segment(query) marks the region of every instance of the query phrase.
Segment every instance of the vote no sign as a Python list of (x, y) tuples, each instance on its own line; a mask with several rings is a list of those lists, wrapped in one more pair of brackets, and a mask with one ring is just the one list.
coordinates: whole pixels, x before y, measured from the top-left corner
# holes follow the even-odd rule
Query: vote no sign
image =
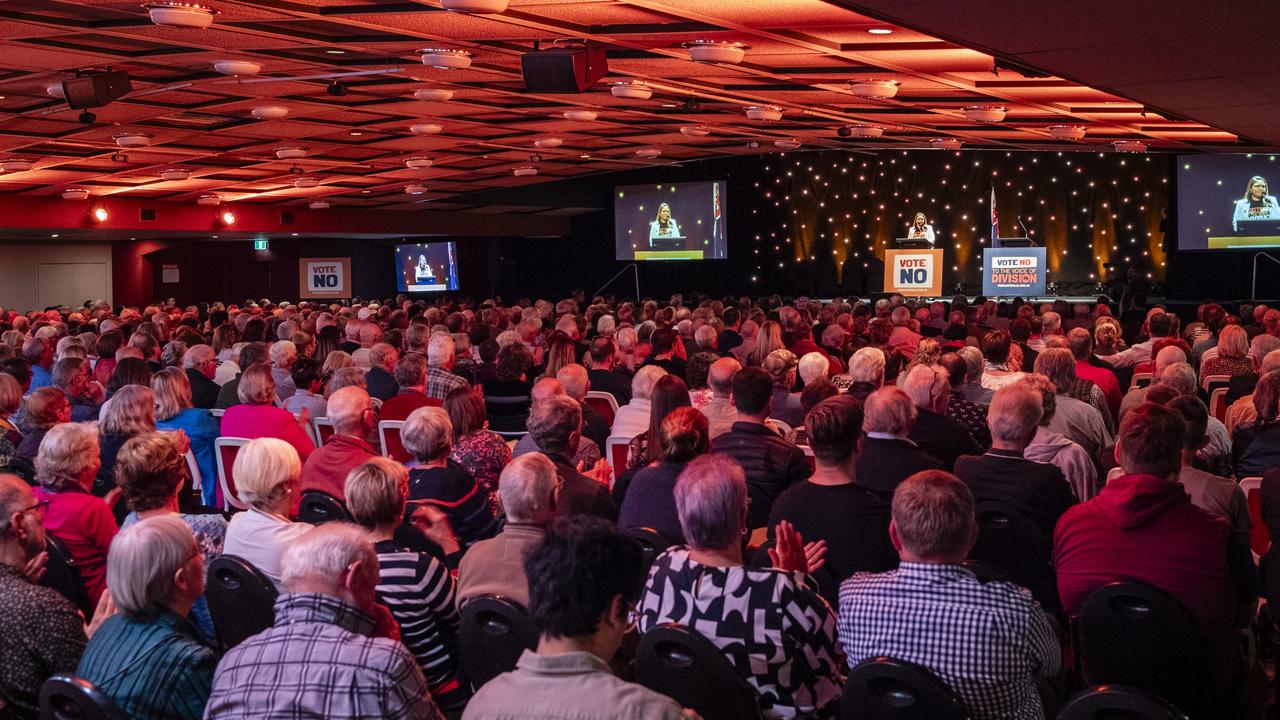
[(885, 266), (884, 291), (889, 293), (896, 292), (908, 296), (937, 296), (941, 294), (943, 253), (942, 249), (926, 250), (914, 250), (888, 249), (885, 252)]
[(302, 258), (300, 262), (300, 286), (299, 297), (303, 299), (324, 298), (346, 298), (351, 296), (350, 281), (350, 258)]

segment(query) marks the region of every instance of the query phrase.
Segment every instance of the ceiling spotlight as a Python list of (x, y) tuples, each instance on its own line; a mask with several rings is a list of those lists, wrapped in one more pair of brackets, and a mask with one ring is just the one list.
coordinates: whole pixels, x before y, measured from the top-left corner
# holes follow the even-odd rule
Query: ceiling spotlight
[(1086, 126), (1068, 125), (1054, 125), (1048, 127), (1047, 131), (1052, 138), (1064, 140), (1080, 140), (1085, 137), (1087, 130)]
[(746, 143), (747, 149), (751, 150), (755, 150), (760, 148), (760, 142), (755, 140), (751, 140)]
[(706, 40), (697, 40), (684, 43), (683, 47), (687, 49), (692, 60), (697, 62), (712, 63), (739, 64), (744, 59), (746, 50), (750, 50), (750, 46), (740, 42), (733, 42)]
[(157, 25), (172, 27), (194, 29), (208, 29), (212, 24), (216, 11), (209, 7), (201, 4), (180, 2), (165, 1), (149, 3), (143, 6), (148, 10), (151, 21)]
[(710, 134), (711, 128), (704, 126), (699, 125), (695, 126), (682, 126), (679, 131), (684, 135), (691, 137), (704, 137)]
[(218, 215), (218, 219), (223, 226), (230, 226), (235, 224), (237, 218), (234, 212), (230, 210), (224, 210)]
[(794, 138), (782, 139), (774, 141), (774, 145), (779, 148), (785, 150), (794, 150), (799, 148), (802, 146), (802, 142)]
[(150, 145), (153, 136), (147, 133), (129, 131), (117, 134), (112, 137), (120, 148), (134, 148), (145, 147)]
[(563, 116), (566, 120), (582, 122), (590, 122), (596, 120), (598, 116), (596, 112), (585, 110), (564, 111)]
[(930, 146), (935, 149), (952, 150), (960, 150), (964, 142), (957, 138), (934, 138), (929, 140)]
[(331, 208), (331, 203), (326, 200), (313, 200), (308, 203), (308, 208), (314, 210), (327, 209)]
[(417, 124), (411, 125), (409, 129), (411, 133), (421, 136), (426, 135), (430, 135), (439, 133), (443, 130), (442, 125), (426, 123)]
[(888, 35), (893, 33), (893, 29), (882, 27), (875, 27), (867, 29), (867, 33), (875, 35)]
[(334, 79), (326, 88), (326, 92), (330, 95), (336, 97), (341, 97), (347, 95), (349, 91), (348, 86)]
[(82, 188), (67, 188), (60, 193), (63, 200), (84, 200), (88, 198), (90, 194), (89, 190)]
[(296, 188), (304, 189), (317, 187), (320, 182), (319, 178), (308, 176), (302, 176), (294, 179), (293, 183)]
[(415, 90), (414, 97), (418, 100), (428, 102), (445, 102), (450, 100), (454, 95), (454, 91), (432, 88)]
[(260, 73), (263, 67), (260, 63), (244, 60), (220, 60), (213, 64), (215, 71), (223, 75), (236, 76), (245, 76), (256, 75)]
[(889, 99), (895, 97), (900, 87), (900, 83), (892, 80), (878, 80), (873, 79), (853, 82), (849, 83), (850, 90), (856, 96), (875, 99)]
[(283, 146), (274, 149), (274, 153), (278, 159), (299, 159), (305, 157), (307, 153), (307, 148), (300, 146)]
[(96, 122), (97, 116), (93, 113), (87, 110), (81, 112), (77, 119), (80, 123), (88, 125)]
[(657, 148), (642, 148), (635, 151), (636, 156), (642, 158), (655, 158), (661, 155), (662, 151)]
[(1003, 106), (991, 105), (974, 105), (964, 107), (963, 112), (966, 118), (973, 122), (986, 123), (996, 123), (1000, 122), (1005, 118), (1008, 108)]
[(261, 120), (277, 120), (285, 117), (289, 114), (289, 110), (286, 106), (272, 105), (254, 107), (251, 111), (251, 115), (255, 118)]
[(198, 197), (196, 201), (197, 205), (206, 206), (215, 206), (221, 204), (222, 200), (220, 196), (215, 194), (203, 194)]
[(493, 14), (505, 12), (509, 4), (509, 0), (442, 0), (442, 7), (447, 10), (458, 12), (481, 14)]
[(610, 90), (613, 96), (620, 98), (629, 99), (646, 100), (652, 97), (653, 91), (646, 83), (639, 81), (623, 81), (612, 84)]
[(513, 168), (513, 175), (518, 177), (533, 176), (538, 174), (538, 170), (537, 167), (530, 165), (525, 165)]
[(1145, 153), (1148, 148), (1148, 144), (1144, 142), (1135, 140), (1118, 140), (1111, 143), (1117, 152), (1130, 153)]
[(47, 95), (57, 98), (65, 98), (65, 91), (60, 81), (55, 83), (52, 83), (45, 86), (45, 91)]
[(125, 153), (121, 152), (115, 152), (110, 157), (110, 161), (118, 163), (125, 163), (129, 162), (128, 157)]
[(94, 222), (98, 223), (102, 223), (107, 221), (109, 217), (109, 214), (105, 207), (100, 206), (92, 210), (91, 216)]
[(745, 108), (745, 113), (748, 118), (755, 121), (777, 121), (782, 118), (783, 112), (781, 107), (769, 105), (763, 105), (761, 106), (749, 106)]
[(7, 159), (0, 162), (0, 170), (6, 173), (31, 171), (33, 165), (33, 161), (25, 159), (16, 158)]
[(429, 168), (433, 165), (433, 161), (430, 157), (422, 156), (409, 157), (404, 161), (405, 165), (410, 169), (416, 170)]
[(840, 129), (844, 131), (840, 136), (850, 136), (860, 138), (878, 138), (882, 136), (884, 132), (884, 128), (879, 126), (860, 124), (846, 126)]
[(405, 187), (405, 191), (407, 194), (416, 196), (424, 194), (429, 190), (425, 185), (417, 184), (411, 184)]
[(551, 137), (547, 138), (541, 138), (534, 141), (534, 146), (541, 149), (550, 149), (560, 147), (563, 143), (563, 139), (556, 137)]
[(426, 66), (443, 70), (465, 69), (471, 66), (473, 54), (467, 50), (440, 48), (427, 48), (418, 51), (422, 62)]

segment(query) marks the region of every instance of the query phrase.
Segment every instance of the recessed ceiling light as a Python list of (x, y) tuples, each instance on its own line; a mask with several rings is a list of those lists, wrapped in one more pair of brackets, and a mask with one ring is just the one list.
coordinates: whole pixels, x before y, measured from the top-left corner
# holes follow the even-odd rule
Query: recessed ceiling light
[(646, 83), (638, 81), (622, 81), (613, 84), (610, 89), (612, 95), (620, 98), (645, 100), (652, 97), (653, 91)]
[(755, 121), (777, 121), (781, 119), (783, 114), (782, 108), (775, 106), (764, 105), (766, 106), (749, 106), (745, 108), (745, 113), (748, 118)]
[(419, 184), (412, 184), (405, 187), (405, 192), (410, 195), (420, 195), (426, 193), (428, 189), (426, 186)]
[(251, 115), (255, 118), (261, 120), (275, 120), (284, 118), (289, 114), (289, 110), (286, 106), (272, 105), (254, 107), (251, 111)]
[(665, 103), (661, 104), (662, 109), (663, 108), (675, 108), (679, 107), (679, 105), (674, 103)]
[(750, 49), (750, 46), (740, 42), (731, 42), (707, 40), (696, 40), (682, 44), (688, 50), (691, 59), (698, 62), (734, 64), (741, 63), (745, 56), (745, 52)]
[(112, 136), (120, 148), (132, 148), (145, 147), (150, 145), (152, 137), (150, 134), (138, 132), (123, 132)]
[(358, 137), (363, 136), (364, 132), (357, 130), (351, 130), (347, 135), (354, 137)]
[(643, 158), (654, 158), (660, 156), (662, 151), (656, 148), (642, 148), (635, 152), (636, 156)]
[(336, 55), (341, 55), (346, 54), (346, 50), (336, 49), (329, 49), (324, 51), (325, 54)]
[(417, 100), (428, 102), (445, 102), (451, 99), (454, 95), (453, 91), (435, 88), (427, 88), (415, 91), (414, 96)]
[(548, 149), (560, 147), (563, 143), (563, 139), (556, 137), (550, 137), (546, 138), (540, 138), (534, 141), (534, 146), (541, 149)]
[(584, 153), (579, 155), (580, 160), (581, 159), (590, 159), (591, 155), (588, 153)]
[(404, 164), (410, 169), (425, 169), (430, 168), (433, 164), (432, 158), (425, 156), (416, 156), (405, 159)]
[(588, 122), (596, 120), (598, 116), (596, 112), (584, 110), (576, 110), (572, 111), (567, 111), (562, 114), (564, 118), (571, 121)]
[(52, 234), (51, 233), (50, 237), (55, 239), (60, 237), (60, 235), (56, 233)]
[(202, 4), (170, 1), (148, 3), (143, 6), (148, 10), (151, 21), (157, 25), (182, 28), (205, 29), (212, 25), (214, 16), (218, 12)]
[(458, 12), (482, 14), (492, 14), (504, 12), (508, 8), (509, 0), (442, 0), (442, 7), (447, 10)]
[(221, 74), (234, 76), (249, 75), (256, 75), (261, 72), (262, 66), (260, 63), (243, 60), (223, 60), (214, 62), (214, 69)]
[(12, 172), (25, 172), (31, 170), (33, 166), (33, 161), (27, 159), (17, 158), (10, 158), (0, 162), (0, 169), (7, 173)]
[(443, 129), (441, 125), (428, 123), (422, 123), (409, 126), (410, 132), (416, 135), (428, 135), (440, 133)]
[(214, 206), (219, 205), (222, 201), (221, 197), (215, 194), (205, 194), (197, 197), (196, 204), (204, 206)]
[(897, 93), (900, 85), (897, 81), (868, 79), (849, 83), (851, 91), (858, 96), (879, 99), (886, 99), (893, 98)]
[(422, 62), (425, 66), (446, 70), (459, 69), (465, 69), (471, 66), (473, 56), (471, 52), (459, 49), (441, 48), (427, 48), (418, 51)]
[(371, 194), (372, 191), (368, 189), (363, 189), (362, 191), (361, 189), (361, 194)]
[(874, 35), (888, 35), (893, 33), (893, 30), (889, 28), (879, 27), (869, 28), (867, 32)]

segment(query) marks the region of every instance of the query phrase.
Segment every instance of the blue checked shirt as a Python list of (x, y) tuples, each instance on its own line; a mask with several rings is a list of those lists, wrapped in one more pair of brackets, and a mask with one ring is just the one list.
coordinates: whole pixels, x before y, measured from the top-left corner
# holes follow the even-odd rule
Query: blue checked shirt
[(983, 584), (961, 566), (902, 562), (897, 570), (880, 574), (858, 573), (841, 584), (837, 628), (850, 668), (871, 657), (886, 656), (927, 667), (960, 696), (970, 717), (980, 719), (1039, 720), (1045, 716), (1035, 684), (1036, 677), (1055, 674), (1060, 668), (1060, 646), (1048, 619), (1026, 589), (1002, 581)]
[(371, 615), (330, 595), (298, 593), (282, 595), (275, 604), (275, 625), (231, 649), (218, 665), (205, 715), (206, 720), (235, 719), (374, 718), (439, 720), (440, 716), (415, 659), (400, 641), (369, 637), (376, 625)]

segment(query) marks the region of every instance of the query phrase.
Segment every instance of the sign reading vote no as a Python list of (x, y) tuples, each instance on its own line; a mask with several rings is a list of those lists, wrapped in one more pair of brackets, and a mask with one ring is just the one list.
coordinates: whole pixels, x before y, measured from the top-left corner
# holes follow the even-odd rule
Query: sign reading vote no
[(319, 298), (345, 298), (351, 296), (350, 281), (350, 258), (302, 258), (300, 262), (300, 287), (299, 296), (304, 299)]
[(884, 292), (896, 292), (908, 296), (937, 296), (941, 294), (943, 253), (942, 249), (926, 250), (910, 250), (886, 249), (885, 261)]

